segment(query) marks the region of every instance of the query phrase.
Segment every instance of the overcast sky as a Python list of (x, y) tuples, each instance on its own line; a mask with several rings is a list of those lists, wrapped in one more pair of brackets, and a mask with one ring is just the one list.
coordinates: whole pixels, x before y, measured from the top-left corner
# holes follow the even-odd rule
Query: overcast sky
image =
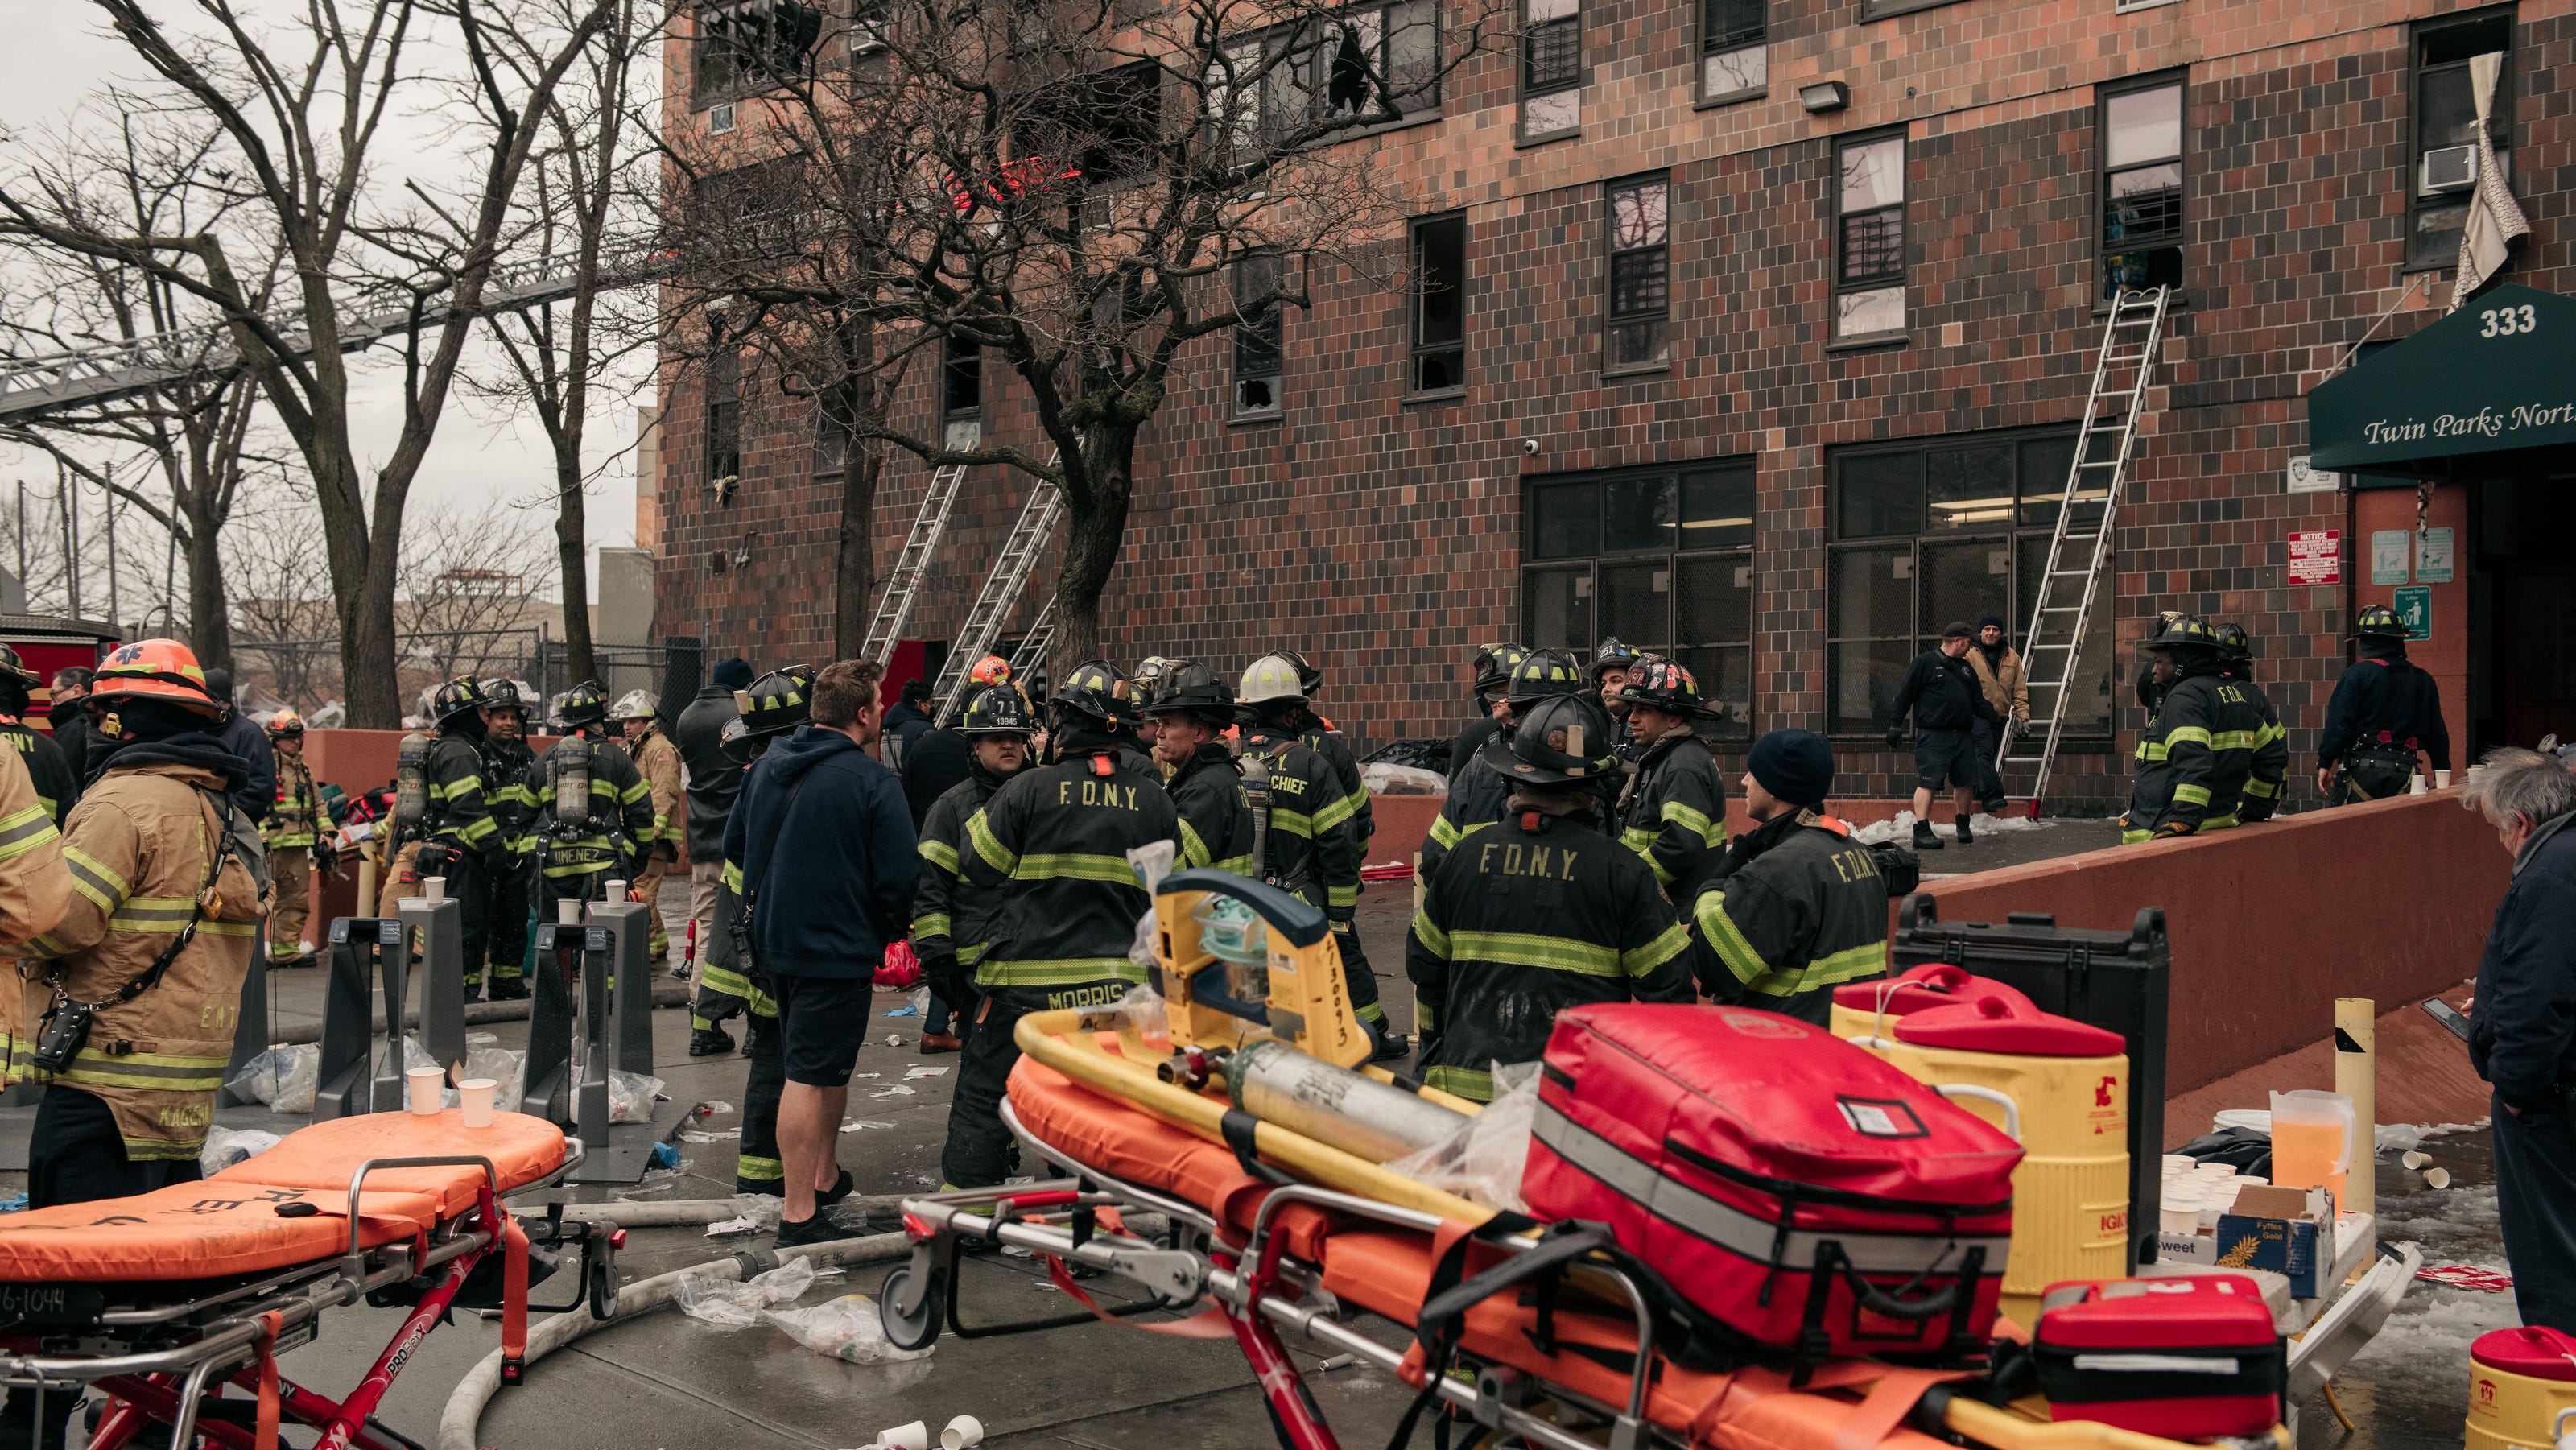
[[(83, 0), (0, 0), (10, 22), (7, 45), (0, 45), (0, 124), (11, 130), (50, 128), (72, 115), (109, 77), (135, 78), (141, 70), (124, 45), (103, 33), (97, 8)], [(542, 428), (533, 420), (484, 417), (487, 408), (452, 399), (412, 493), (412, 508), (477, 511), (492, 499), (526, 499), (550, 491), (551, 463)], [(631, 455), (636, 407), (650, 402), (640, 367), (629, 380), (630, 396), (599, 398), (588, 431), (593, 464), (620, 455), (590, 497), (588, 520), (592, 548), (633, 544), (634, 496)], [(352, 401), (352, 424), (362, 465), (389, 455), (401, 423), (400, 371), (392, 353), (383, 347), (355, 359), (359, 387)], [(401, 145), (376, 147), (386, 166), (404, 165), (424, 179), (442, 174), (453, 163), (425, 127), (411, 126)], [(18, 480), (50, 491), (55, 468), (44, 456), (0, 446), (0, 483)], [(176, 23), (192, 8), (182, 0), (154, 0), (154, 12)], [(551, 513), (534, 509), (523, 515), (530, 530), (551, 529)], [(288, 0), (239, 0), (245, 12), (258, 13)], [(436, 33), (435, 43), (452, 44), (449, 33)], [(95, 496), (86, 503), (95, 528)], [(124, 612), (135, 617), (141, 609), (129, 602)]]

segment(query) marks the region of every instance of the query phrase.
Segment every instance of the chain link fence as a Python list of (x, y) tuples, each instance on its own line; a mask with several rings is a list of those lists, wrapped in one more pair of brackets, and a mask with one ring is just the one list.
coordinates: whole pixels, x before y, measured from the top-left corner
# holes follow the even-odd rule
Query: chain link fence
[[(547, 705), (578, 681), (571, 675), (566, 642), (542, 629), (526, 630), (403, 633), (397, 636), (398, 693), (410, 715), (423, 714), (428, 692), (457, 675), (512, 679)], [(234, 641), (237, 698), (245, 709), (256, 711), (287, 704), (320, 726), (339, 724), (335, 707), (343, 698), (339, 644), (331, 639)], [(695, 640), (673, 639), (658, 645), (593, 645), (598, 680), (612, 701), (637, 689), (674, 714), (673, 689), (680, 704), (697, 688), (701, 654)]]

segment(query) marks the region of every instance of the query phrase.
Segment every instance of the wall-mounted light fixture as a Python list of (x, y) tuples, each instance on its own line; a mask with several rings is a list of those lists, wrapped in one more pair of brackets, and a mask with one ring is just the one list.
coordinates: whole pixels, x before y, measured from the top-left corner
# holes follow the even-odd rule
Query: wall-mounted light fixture
[(1848, 86), (1839, 79), (1816, 82), (1798, 89), (1798, 99), (1803, 109), (1810, 114), (1824, 114), (1845, 109), (1850, 104), (1850, 92)]

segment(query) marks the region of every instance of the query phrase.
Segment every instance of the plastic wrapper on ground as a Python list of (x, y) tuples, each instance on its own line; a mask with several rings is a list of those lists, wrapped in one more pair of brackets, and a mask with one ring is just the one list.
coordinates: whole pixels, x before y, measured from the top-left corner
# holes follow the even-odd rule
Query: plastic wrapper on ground
[(1540, 1080), (1539, 1064), (1495, 1064), (1492, 1070), (1498, 1096), (1442, 1142), (1383, 1165), (1389, 1170), (1487, 1207), (1526, 1213), (1520, 1192), (1532, 1130)]
[(886, 1339), (877, 1303), (867, 1295), (851, 1294), (806, 1309), (762, 1311), (761, 1317), (783, 1330), (804, 1347), (850, 1363), (871, 1364), (927, 1358), (932, 1350), (907, 1351), (896, 1348)]
[(696, 1275), (682, 1275), (674, 1287), (673, 1298), (687, 1317), (718, 1327), (739, 1329), (759, 1322), (762, 1311), (793, 1301), (807, 1291), (820, 1275), (806, 1258), (797, 1258), (745, 1281), (723, 1280)]

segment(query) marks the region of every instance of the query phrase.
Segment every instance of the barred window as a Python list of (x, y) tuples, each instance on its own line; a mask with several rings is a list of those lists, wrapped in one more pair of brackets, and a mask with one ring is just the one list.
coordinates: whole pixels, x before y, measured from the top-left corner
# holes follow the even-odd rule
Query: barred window
[(701, 102), (769, 89), (806, 74), (824, 24), (821, 8), (793, 0), (734, 0), (730, 3), (703, 5), (696, 13), (694, 94)]
[(1702, 99), (1715, 99), (1759, 93), (1767, 88), (1767, 0), (1702, 0), (1700, 36), (1701, 66), (1700, 84)]
[(1614, 369), (1659, 365), (1669, 361), (1669, 180), (1663, 176), (1615, 183), (1609, 193), (1609, 343), (1606, 367)]
[(1522, 87), (1522, 133), (1525, 140), (1575, 130), (1580, 125), (1580, 109), (1582, 20), (1579, 0), (1526, 0)]
[(2107, 300), (2121, 292), (2182, 284), (2181, 246), (2184, 224), (2184, 83), (2178, 78), (2105, 94), (2100, 107), (2103, 167), (2102, 296)]
[(1843, 141), (1836, 148), (1838, 187), (1837, 257), (1834, 337), (1840, 338), (1901, 332), (1905, 325), (1906, 228), (1905, 207), (1905, 136), (1898, 133)]

